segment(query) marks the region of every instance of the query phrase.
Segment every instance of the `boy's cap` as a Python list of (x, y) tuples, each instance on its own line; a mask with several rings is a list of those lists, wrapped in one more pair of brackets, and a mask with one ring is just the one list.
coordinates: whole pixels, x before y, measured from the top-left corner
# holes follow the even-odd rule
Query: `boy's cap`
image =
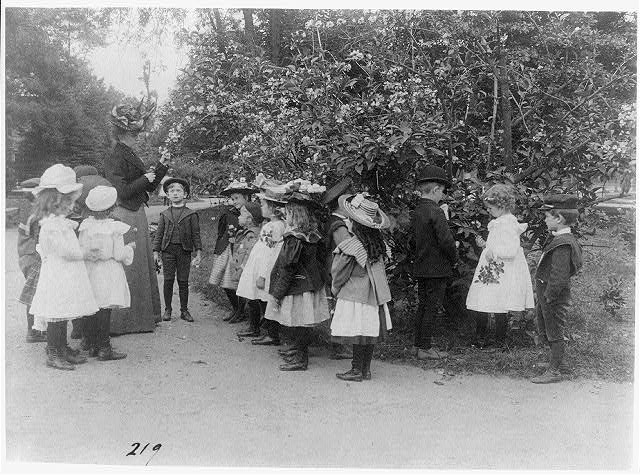
[(578, 201), (578, 197), (574, 195), (564, 194), (550, 194), (543, 197), (544, 204), (539, 208), (542, 210), (562, 209), (569, 210), (577, 210)]
[(262, 222), (263, 218), (261, 207), (258, 203), (252, 202), (245, 204), (245, 207), (247, 210), (252, 216), (253, 221), (254, 225), (256, 225)]
[(189, 184), (186, 180), (176, 177), (170, 177), (172, 178), (167, 178), (163, 183), (162, 187), (165, 193), (168, 193), (168, 189), (170, 185), (174, 183), (178, 183), (182, 185), (186, 195), (188, 196), (190, 192), (190, 188)]
[(418, 173), (416, 179), (416, 183), (429, 182), (434, 182), (442, 184), (447, 187), (451, 187), (451, 182), (448, 178), (446, 172), (443, 168), (433, 165), (428, 165), (421, 169)]
[(332, 187), (328, 190), (326, 192), (323, 198), (322, 202), (326, 205), (333, 201), (338, 199), (342, 195), (346, 193), (352, 184), (352, 180), (350, 177), (346, 177)]

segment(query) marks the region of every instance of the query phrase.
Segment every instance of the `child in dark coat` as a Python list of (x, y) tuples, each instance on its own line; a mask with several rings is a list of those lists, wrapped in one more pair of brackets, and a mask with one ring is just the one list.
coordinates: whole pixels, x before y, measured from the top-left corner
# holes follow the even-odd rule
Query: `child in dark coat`
[(432, 347), (433, 328), (435, 316), (443, 304), (450, 320), (464, 314), (464, 307), (455, 299), (444, 301), (445, 292), (449, 280), (454, 274), (454, 268), (457, 262), (457, 250), (455, 240), (449, 226), (444, 212), (438, 205), (447, 187), (451, 185), (444, 169), (430, 165), (421, 170), (418, 176), (416, 188), (421, 197), (415, 209), (412, 221), (412, 243), (415, 251), (414, 260), (414, 276), (418, 283), (418, 305), (415, 318), (415, 351), (418, 359), (439, 359), (446, 356), (446, 352)]
[(194, 321), (188, 309), (188, 299), (189, 289), (188, 285), (191, 263), (191, 253), (195, 251), (194, 265), (199, 265), (201, 261), (202, 244), (200, 234), (199, 220), (197, 212), (186, 206), (186, 199), (189, 194), (190, 188), (188, 182), (182, 179), (173, 177), (166, 180), (162, 186), (172, 205), (160, 214), (159, 222), (153, 244), (154, 259), (157, 265), (161, 264), (163, 269), (164, 283), (163, 291), (165, 304), (164, 321), (170, 321), (172, 316), (172, 301), (174, 280), (177, 276), (179, 290), (181, 314), (180, 318), (188, 322)]
[(561, 371), (565, 348), (565, 323), (569, 309), (570, 295), (570, 278), (578, 272), (582, 265), (581, 249), (576, 238), (571, 232), (571, 226), (577, 222), (578, 214), (576, 197), (569, 195), (556, 195), (545, 196), (542, 208), (545, 212), (545, 223), (552, 235), (548, 238), (543, 247), (541, 257), (535, 273), (536, 290), (536, 318), (539, 335), (547, 342), (551, 350), (550, 363), (545, 373), (532, 379), (533, 383), (544, 384), (562, 381)]

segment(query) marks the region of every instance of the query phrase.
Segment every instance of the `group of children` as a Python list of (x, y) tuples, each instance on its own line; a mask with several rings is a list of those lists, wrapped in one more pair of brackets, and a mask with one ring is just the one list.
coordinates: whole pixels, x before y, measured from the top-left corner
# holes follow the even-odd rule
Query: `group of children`
[[(252, 345), (280, 346), (281, 326), (292, 328), (296, 344), (280, 351), (282, 372), (307, 370), (314, 327), (330, 319), (334, 355), (349, 353), (343, 345), (351, 345), (352, 368), (335, 376), (346, 381), (370, 380), (373, 348), (392, 326), (388, 304), (392, 298), (384, 266), (391, 255), (381, 232), (391, 226), (391, 220), (366, 193), (348, 193), (352, 181), (346, 178), (329, 190), (301, 178), (285, 184), (259, 176), (253, 183), (235, 179), (222, 193), (233, 202), (218, 218), (218, 232), (209, 282), (224, 289), (233, 310), (222, 319), (231, 323), (243, 320), (246, 312), (249, 324), (237, 336), (252, 337)], [(109, 309), (127, 307), (130, 299), (122, 265), (131, 262), (135, 245), (123, 243), (129, 226), (107, 217), (116, 200), (115, 188), (97, 184), (79, 203), (82, 220), (76, 237), (77, 223), (67, 218), (84, 188), (70, 168), (56, 164), (44, 173), (36, 190), (33, 213), (21, 231), (19, 250), (22, 268), (27, 280), (20, 300), (28, 306), (28, 341), (42, 340), (46, 329), (47, 365), (68, 370), (87, 359), (66, 344), (66, 320), (84, 317), (82, 348), (102, 360), (124, 358), (109, 343)], [(412, 219), (414, 276), (418, 284), (418, 305), (415, 317), (415, 355), (420, 359), (441, 359), (447, 353), (432, 346), (434, 319), (444, 305), (451, 321), (469, 311), (475, 313), (477, 346), (485, 346), (489, 314), (495, 315), (497, 344), (504, 344), (509, 312), (534, 308), (533, 286), (519, 237), (528, 227), (515, 219), (515, 190), (509, 185), (496, 184), (481, 196), (492, 219), (487, 239), (477, 238), (477, 245), (483, 249), (466, 301), (467, 310), (444, 295), (458, 261), (457, 244), (447, 222), (448, 214), (439, 204), (451, 183), (442, 168), (427, 165), (418, 174), (416, 190), (420, 197)], [(564, 327), (569, 301), (569, 278), (581, 268), (581, 250), (569, 227), (577, 221), (577, 199), (567, 195), (545, 196), (545, 222), (552, 235), (546, 243), (535, 275), (537, 302), (536, 309), (538, 329), (551, 348), (550, 364), (544, 374), (532, 380), (538, 384), (561, 381), (565, 340)], [(153, 246), (156, 263), (164, 268), (165, 320), (172, 320), (171, 304), (174, 280), (177, 275), (182, 320), (194, 321), (187, 308), (190, 264), (200, 265), (202, 247), (197, 213), (185, 206), (190, 185), (179, 177), (166, 180), (162, 186), (171, 204), (161, 215)], [(323, 203), (332, 212), (321, 230), (317, 212)], [(250, 200), (254, 194), (260, 203)]]
[(77, 364), (85, 363), (88, 359), (77, 349), (72, 349), (67, 343), (67, 320), (77, 320), (82, 339), (81, 349), (89, 356), (97, 357), (101, 361), (124, 359), (126, 354), (117, 352), (111, 347), (109, 333), (111, 308), (127, 308), (130, 304), (130, 293), (123, 266), (132, 263), (135, 244), (124, 244), (124, 236), (129, 230), (129, 226), (108, 216), (116, 203), (117, 193), (114, 187), (104, 185), (97, 175), (86, 175), (87, 187), (78, 179), (74, 170), (58, 163), (44, 172), (37, 187), (33, 191), (34, 199), (31, 213), (19, 229), (18, 251), (22, 270), (27, 280), (19, 299), (27, 308), (27, 342), (46, 341), (47, 366), (62, 370), (73, 370)]

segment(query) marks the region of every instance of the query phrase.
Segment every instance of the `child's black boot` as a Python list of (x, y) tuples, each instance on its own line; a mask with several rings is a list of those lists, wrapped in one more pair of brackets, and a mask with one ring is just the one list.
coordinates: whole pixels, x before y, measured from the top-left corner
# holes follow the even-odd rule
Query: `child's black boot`
[(337, 373), (336, 376), (339, 379), (346, 381), (352, 381), (361, 382), (363, 379), (362, 370), (363, 360), (364, 352), (363, 354), (364, 346), (362, 345), (358, 345), (354, 344), (353, 349), (352, 368), (348, 371), (344, 373)]
[(110, 343), (110, 319), (111, 313), (109, 309), (102, 309), (98, 314), (98, 333), (97, 337), (98, 353), (97, 357), (99, 361), (119, 360), (126, 358), (126, 354), (113, 350), (113, 349)]
[(564, 341), (554, 341), (550, 343), (551, 349), (551, 358), (548, 369), (540, 376), (532, 378), (530, 382), (537, 384), (548, 384), (562, 381), (561, 368), (563, 364), (564, 348)]
[(370, 367), (373, 355), (374, 345), (370, 344), (368, 345), (364, 345), (363, 357), (362, 368), (362, 372), (363, 380), (371, 380), (371, 374)]

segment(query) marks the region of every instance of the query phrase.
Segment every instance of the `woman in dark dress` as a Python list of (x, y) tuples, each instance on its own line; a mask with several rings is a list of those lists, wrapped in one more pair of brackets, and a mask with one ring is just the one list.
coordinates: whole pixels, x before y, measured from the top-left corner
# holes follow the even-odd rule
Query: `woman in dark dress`
[(144, 208), (149, 198), (148, 193), (154, 190), (167, 172), (167, 161), (164, 157), (154, 166), (147, 168), (133, 150), (138, 133), (144, 129), (147, 120), (155, 109), (155, 104), (145, 112), (141, 111), (143, 103), (137, 109), (127, 105), (115, 106), (111, 114), (111, 121), (114, 127), (114, 134), (117, 142), (111, 154), (104, 163), (105, 175), (118, 192), (118, 201), (112, 216), (128, 224), (132, 227), (130, 240), (135, 240), (136, 246), (133, 263), (125, 268), (131, 296), (131, 307), (127, 309), (113, 309), (111, 316), (111, 334), (121, 334), (153, 331), (157, 322), (161, 322), (161, 303), (147, 220)]

